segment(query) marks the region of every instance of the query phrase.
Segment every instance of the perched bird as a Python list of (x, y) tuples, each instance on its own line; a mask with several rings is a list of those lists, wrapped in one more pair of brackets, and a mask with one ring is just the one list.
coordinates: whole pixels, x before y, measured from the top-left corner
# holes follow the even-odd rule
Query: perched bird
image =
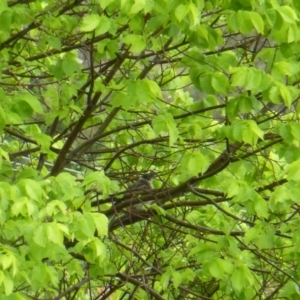
[[(130, 193), (131, 195), (131, 200), (135, 199), (137, 194), (142, 191), (144, 191), (152, 189), (151, 180), (155, 175), (154, 171), (150, 171), (149, 173), (141, 175), (140, 179), (136, 182), (128, 187), (126, 191)], [(145, 207), (145, 204), (141, 203), (136, 203), (138, 204), (130, 205), (130, 207), (129, 207), (124, 208), (130, 213), (130, 211), (141, 210)], [(111, 219), (109, 223), (109, 228), (111, 228), (116, 221), (117, 215), (116, 213)], [(148, 205), (152, 203), (152, 201), (148, 201)]]
[(152, 189), (151, 180), (155, 175), (155, 174), (152, 170), (150, 173), (144, 174), (141, 177), (138, 181), (128, 187), (127, 191), (142, 190), (147, 190)]

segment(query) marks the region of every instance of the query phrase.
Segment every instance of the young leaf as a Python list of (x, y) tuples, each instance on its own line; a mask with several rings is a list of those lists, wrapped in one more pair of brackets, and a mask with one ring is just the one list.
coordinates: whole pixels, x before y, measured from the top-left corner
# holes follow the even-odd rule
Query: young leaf
[(181, 4), (178, 6), (177, 7), (175, 11), (175, 15), (178, 21), (181, 22), (188, 14), (190, 10), (189, 6), (185, 4)]
[(173, 116), (169, 113), (165, 113), (167, 114), (162, 114), (156, 117), (152, 120), (153, 128), (156, 134), (165, 133), (163, 132), (168, 132), (169, 136), (169, 144), (170, 146), (174, 144), (177, 141), (178, 137), (178, 131), (176, 123), (173, 118)]
[(298, 160), (288, 165), (287, 164), (285, 171), (287, 174), (287, 179), (290, 180), (299, 181), (300, 179), (300, 160)]
[(49, 240), (50, 241), (58, 245), (63, 245), (63, 233), (61, 229), (61, 224), (58, 224), (54, 222), (52, 222), (46, 224), (46, 235)]
[(80, 27), (80, 30), (86, 32), (92, 31), (93, 30), (97, 28), (101, 21), (101, 17), (97, 14), (90, 14), (92, 15), (88, 15), (83, 18), (82, 23)]
[(8, 296), (13, 292), (14, 284), (14, 283), (9, 273), (5, 272), (5, 277), (4, 275), (3, 283), (6, 297), (7, 296)]
[(123, 38), (123, 42), (128, 45), (129, 45), (132, 52), (136, 53), (140, 52), (144, 50), (146, 46), (146, 41), (145, 37), (141, 35), (132, 34), (128, 34)]
[(102, 214), (98, 213), (92, 213), (92, 216), (97, 230), (98, 236), (107, 236), (108, 232), (108, 220), (106, 216)]
[(275, 8), (284, 21), (284, 22), (292, 24), (299, 20), (299, 19), (295, 11), (289, 6), (279, 6)]
[(144, 9), (145, 5), (146, 0), (145, 2), (145, 0), (135, 0), (135, 2), (131, 9), (130, 13), (133, 14), (135, 14)]
[(46, 228), (44, 224), (41, 224), (35, 228), (33, 237), (33, 241), (38, 245), (42, 247), (45, 247), (47, 243), (47, 237)]

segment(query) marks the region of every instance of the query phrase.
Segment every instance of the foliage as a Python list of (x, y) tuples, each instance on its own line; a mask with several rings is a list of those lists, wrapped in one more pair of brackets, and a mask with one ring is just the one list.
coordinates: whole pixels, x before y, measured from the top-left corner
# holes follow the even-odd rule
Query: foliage
[[(300, 169), (299, 80), (300, 6), (298, 0), (223, 1), (141, 0), (60, 0), (2, 0), (0, 4), (0, 129), (1, 133), (0, 158), (0, 227), (0, 299), (299, 299), (300, 270), (299, 265), (300, 239), (297, 231), (299, 227)], [(139, 192), (125, 191), (140, 175), (154, 170), (153, 189)]]

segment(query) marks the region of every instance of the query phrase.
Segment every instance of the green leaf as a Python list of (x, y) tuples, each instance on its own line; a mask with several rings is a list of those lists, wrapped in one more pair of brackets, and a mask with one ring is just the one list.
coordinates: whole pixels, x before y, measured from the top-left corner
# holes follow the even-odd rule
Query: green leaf
[(16, 215), (30, 216), (34, 214), (37, 210), (37, 207), (26, 197), (22, 197), (20, 198), (19, 198), (18, 202), (16, 202), (12, 205), (11, 210), (12, 210), (12, 214), (18, 216)]
[[(237, 299), (275, 298), (298, 299), (300, 289), (293, 284), (279, 285), (290, 273), (297, 281), (300, 277), (299, 252), (300, 248), (299, 221), (297, 215), (300, 196), (300, 121), (300, 59), (300, 0), (233, 0), (157, 1), (153, 0), (37, 1), (1, 0), (0, 5), (0, 202), (0, 300), (53, 299), (60, 296), (67, 299), (98, 298), (113, 290), (115, 298), (148, 299), (151, 290), (164, 299), (186, 298)], [(134, 181), (154, 169), (153, 189), (127, 195), (128, 182)], [(231, 159), (229, 166), (199, 182), (192, 177), (205, 174), (211, 165), (222, 163), (220, 155), (229, 147)], [(126, 275), (141, 281), (137, 285), (126, 281)], [(145, 198), (149, 200), (135, 208), (132, 203)], [(213, 206), (208, 198), (213, 199), (220, 207)], [(90, 147), (81, 148), (87, 141), (91, 141)], [(78, 282), (84, 283), (75, 291)], [(237, 216), (232, 218), (224, 212)]]
[(226, 22), (228, 29), (228, 31), (232, 33), (237, 32), (239, 31), (239, 27), (238, 20), (235, 13), (230, 13), (226, 15), (227, 19), (225, 20), (228, 22)]
[(255, 28), (257, 32), (263, 34), (264, 32), (264, 22), (262, 18), (258, 13), (254, 12), (248, 12), (250, 16), (249, 15), (250, 20)]
[(92, 215), (94, 222), (95, 225), (98, 233), (98, 236), (107, 236), (108, 234), (108, 221), (107, 217), (103, 214), (99, 213), (94, 213), (90, 214)]
[(102, 193), (104, 198), (108, 196), (110, 192), (111, 182), (109, 178), (105, 175), (103, 171), (98, 171), (94, 172), (90, 172), (85, 178), (82, 184), (82, 186), (86, 187), (88, 189), (97, 187)]
[(135, 2), (131, 9), (130, 13), (133, 14), (135, 14), (144, 9), (145, 7), (146, 0), (136, 0), (133, 2)]
[(80, 64), (75, 56), (72, 55), (74, 54), (69, 54), (71, 55), (66, 55), (63, 59), (61, 65), (62, 69), (67, 76), (69, 76), (73, 75), (73, 73), (82, 71), (81, 70), (81, 64)]
[(285, 173), (287, 174), (287, 180), (291, 180), (298, 181), (300, 180), (300, 160), (298, 160), (288, 165), (287, 165), (285, 169)]
[(88, 32), (96, 29), (100, 23), (101, 21), (101, 17), (97, 14), (90, 14), (92, 15), (85, 16), (82, 21), (80, 28), (80, 30), (84, 32)]
[(253, 199), (254, 204), (254, 208), (256, 212), (258, 217), (267, 218), (269, 216), (268, 209), (268, 205), (266, 201), (266, 200), (263, 199), (262, 196), (257, 193), (254, 193), (253, 197), (252, 201)]
[(14, 287), (14, 283), (10, 275), (6, 272), (4, 277), (3, 282), (5, 293), (6, 296), (10, 295), (13, 291)]
[(71, 104), (68, 106), (76, 112), (82, 115), (83, 113), (82, 109), (78, 106)]
[(176, 123), (171, 115), (167, 115), (169, 116), (166, 120), (167, 130), (168, 128), (169, 134), (169, 145), (171, 146), (175, 143), (177, 142), (178, 136), (178, 131)]
[(247, 279), (248, 283), (251, 287), (253, 285), (255, 281), (255, 277), (254, 276), (247, 266), (245, 265), (243, 265), (242, 268), (244, 274), (246, 279)]
[(6, 250), (6, 253), (0, 256), (1, 266), (2, 264), (3, 270), (8, 270), (6, 269), (11, 268), (12, 274), (14, 277), (18, 271), (17, 262), (18, 264), (16, 256), (11, 252), (8, 250)]
[(50, 149), (51, 141), (52, 143), (52, 138), (49, 136), (43, 133), (36, 133), (35, 136), (35, 138), (37, 142), (41, 147), (41, 151), (45, 152), (43, 153), (48, 153)]
[(245, 234), (245, 242), (248, 244), (255, 239), (261, 234), (262, 230), (262, 223), (258, 222), (252, 228), (248, 229), (247, 230)]
[(65, 75), (65, 71), (64, 73), (62, 66), (62, 62), (60, 59), (56, 64), (49, 66), (49, 71), (57, 78), (55, 79), (62, 80)]
[(294, 135), (292, 133), (292, 129), (290, 124), (279, 124), (276, 126), (276, 130), (275, 132), (280, 134), (282, 138), (289, 142), (290, 140), (291, 142), (294, 138)]
[(251, 33), (253, 29), (253, 25), (251, 21), (251, 16), (248, 11), (243, 11), (239, 10), (235, 15), (235, 16), (237, 20), (236, 22), (239, 24), (239, 29), (241, 33), (245, 34), (249, 34)]
[(161, 277), (160, 282), (161, 285), (163, 290), (166, 290), (169, 284), (170, 278), (170, 272), (168, 271), (164, 273), (163, 273)]
[(0, 15), (1, 23), (1, 30), (6, 31), (8, 33), (10, 33), (12, 17), (12, 10), (8, 9), (4, 10), (3, 10)]
[[(199, 12), (203, 7), (203, 1), (199, 1), (197, 6), (193, 3), (191, 1), (188, 5), (189, 9), (189, 15), (190, 23), (194, 26), (195, 26), (199, 25), (200, 21), (201, 14)], [(201, 3), (201, 6), (198, 5)]]
[(240, 112), (245, 113), (249, 113), (251, 110), (256, 108), (256, 110), (258, 106), (257, 99), (255, 97), (241, 96), (242, 97), (237, 97), (238, 104), (240, 109)]
[(44, 224), (41, 224), (35, 228), (33, 237), (33, 241), (38, 245), (42, 247), (45, 247), (47, 243), (47, 237), (46, 228)]
[(191, 212), (187, 214), (186, 219), (186, 220), (192, 224), (199, 224), (201, 221), (203, 217), (201, 213), (198, 211), (195, 210), (191, 211)]
[(75, 180), (76, 178), (69, 173), (63, 172), (53, 179), (53, 188), (56, 193), (63, 199), (73, 199), (74, 196), (78, 195), (76, 188), (78, 185)]
[(41, 104), (35, 96), (31, 94), (23, 94), (21, 98), (22, 100), (26, 102), (30, 105), (34, 112), (41, 114), (43, 114), (43, 109)]
[(128, 45), (130, 46), (130, 50), (135, 53), (136, 53), (140, 52), (144, 50), (146, 46), (146, 41), (145, 37), (141, 35), (132, 34), (128, 34), (123, 38), (123, 42)]
[(108, 7), (112, 2), (113, 4), (114, 0), (97, 0), (97, 1), (103, 10), (107, 8), (105, 7)]
[(170, 113), (166, 113), (158, 116), (153, 119), (152, 122), (154, 131), (157, 135), (159, 134), (163, 134), (167, 132), (168, 132), (169, 136), (169, 146), (173, 145), (177, 141), (178, 137), (178, 132), (177, 125), (173, 117)]
[(100, 20), (99, 24), (96, 29), (96, 31), (95, 29), (97, 35), (101, 35), (109, 31), (110, 27), (111, 27), (111, 23), (109, 18), (105, 16), (101, 15), (103, 16), (100, 16), (99, 20)]
[(52, 223), (48, 223), (44, 226), (46, 226), (46, 235), (49, 240), (50, 241), (58, 245), (63, 245), (63, 232), (61, 226), (63, 224), (54, 223), (56, 222), (50, 222)]
[(47, 285), (49, 281), (48, 269), (45, 264), (40, 263), (33, 265), (32, 273), (30, 277), (33, 287), (38, 288), (39, 288), (42, 286), (47, 286)]
[(60, 39), (54, 36), (50, 36), (48, 40), (49, 45), (55, 49), (60, 51), (62, 47), (62, 45)]
[(231, 79), (232, 83), (232, 86), (238, 86), (243, 87), (247, 90), (251, 90), (256, 93), (259, 92), (266, 90), (271, 84), (272, 83), (272, 79), (269, 74), (265, 74), (262, 70), (258, 70), (254, 68), (236, 67), (235, 67), (231, 69), (232, 75)]
[(150, 87), (147, 82), (147, 80), (137, 80), (134, 89), (134, 94), (137, 100), (138, 98), (142, 99), (143, 103), (147, 104), (147, 103), (151, 101), (151, 98), (155, 98), (155, 96), (153, 97)]
[(264, 224), (264, 229), (259, 236), (255, 239), (254, 244), (260, 249), (270, 249), (274, 247), (274, 239), (275, 231), (273, 227), (272, 229), (272, 224), (270, 227), (268, 224)]
[(130, 109), (132, 104), (130, 97), (127, 97), (125, 93), (123, 92), (115, 92), (112, 97), (111, 103), (113, 106), (114, 107), (121, 107), (126, 110)]
[(216, 259), (210, 262), (209, 267), (209, 271), (212, 276), (217, 279), (223, 279), (224, 275), (224, 271), (223, 268), (220, 268), (219, 261), (221, 259), (217, 258)]
[(47, 270), (47, 274), (49, 279), (49, 283), (55, 287), (57, 287), (59, 283), (59, 275), (57, 271), (54, 267), (50, 266), (48, 266), (46, 270)]
[(279, 61), (281, 62), (277, 62), (272, 69), (272, 74), (276, 74), (278, 71), (282, 76), (286, 76), (286, 75), (290, 76), (294, 75), (298, 73), (300, 69), (299, 66), (299, 64), (287, 62), (288, 61)]
[(285, 85), (278, 82), (277, 81), (276, 85), (279, 90), (279, 92), (284, 102), (287, 107), (291, 107), (290, 106), (292, 102), (292, 98), (291, 94), (289, 90)]
[(203, 174), (206, 170), (208, 166), (208, 160), (202, 153), (198, 152), (195, 152), (191, 153), (186, 153), (183, 157), (181, 163), (181, 170), (183, 178), (189, 178), (187, 177), (197, 176), (201, 173)]
[(290, 126), (291, 133), (296, 140), (300, 141), (300, 123), (291, 123)]
[[(162, 94), (161, 90), (159, 86), (155, 81), (147, 79), (143, 79), (143, 82), (145, 82), (149, 89), (149, 93), (151, 97), (151, 98), (156, 99), (157, 97), (162, 98)], [(138, 96), (138, 95), (139, 94), (135, 95)]]
[(282, 18), (284, 22), (292, 24), (299, 20), (299, 19), (295, 11), (289, 6), (279, 6), (275, 8), (276, 10)]
[(298, 298), (300, 293), (299, 290), (298, 284), (293, 280), (289, 280), (280, 291), (278, 295), (278, 297), (282, 298), (283, 299), (287, 299), (291, 300), (296, 299)]
[(229, 89), (229, 82), (227, 77), (223, 74), (219, 72), (215, 72), (212, 77), (211, 81), (211, 85), (215, 90), (215, 91), (225, 95), (226, 94), (228, 93)]
[(166, 210), (165, 210), (160, 206), (159, 206), (156, 204), (152, 204), (151, 207), (152, 208), (156, 211), (158, 215), (166, 216), (165, 215), (167, 214)]
[(0, 105), (0, 132), (3, 130), (6, 124), (6, 115), (2, 107)]
[(190, 9), (189, 5), (181, 4), (178, 6), (177, 7), (175, 11), (175, 16), (180, 23), (188, 14), (190, 10)]
[[(237, 97), (229, 100), (226, 106), (226, 113), (230, 121), (234, 121), (237, 116), (239, 112), (239, 97)], [(242, 97), (244, 96), (239, 96)]]
[(269, 207), (270, 211), (274, 212), (278, 212), (287, 213), (289, 210), (293, 200), (293, 198), (297, 198), (298, 200), (299, 193), (298, 195), (298, 191), (293, 193), (285, 187), (283, 186), (284, 187), (279, 187), (275, 189), (270, 198)]
[(173, 287), (174, 285), (175, 289), (179, 287), (179, 286), (184, 280), (184, 274), (181, 273), (177, 271), (173, 270), (172, 273)]
[(236, 267), (231, 275), (230, 280), (231, 278), (231, 282), (233, 289), (237, 291), (237, 292), (241, 292), (245, 287), (247, 283), (245, 278), (244, 273), (242, 269), (238, 267)]
[(199, 76), (200, 84), (200, 90), (201, 90), (208, 94), (215, 94), (215, 89), (212, 85), (213, 83), (218, 90), (219, 88), (219, 86), (217, 82), (219, 80), (213, 80), (214, 73), (209, 72), (211, 73), (202, 74), (200, 78)]
[(99, 239), (95, 238), (88, 244), (88, 246), (92, 251), (92, 255), (87, 255), (88, 258), (90, 262), (97, 261), (104, 261), (104, 260), (106, 257), (107, 251), (105, 246)]
[(254, 134), (261, 139), (264, 139), (264, 134), (263, 130), (260, 129), (255, 121), (252, 120), (248, 120), (250, 121), (247, 121), (247, 123), (249, 127)]
[(292, 24), (288, 27), (287, 42), (290, 43), (299, 41), (300, 37), (300, 31), (298, 26), (296, 25), (298, 24)]
[(246, 68), (240, 67), (234, 67), (236, 68), (232, 68), (232, 75), (231, 79), (232, 83), (232, 86), (242, 86), (246, 84), (247, 82), (247, 76), (248, 72)]
[(75, 217), (74, 222), (76, 222), (74, 230), (75, 230), (75, 234), (78, 239), (81, 240), (86, 240), (87, 236), (89, 238), (93, 238), (94, 236), (95, 230), (96, 228), (93, 216), (91, 213), (79, 214), (75, 214)]
[(59, 200), (52, 200), (51, 202), (47, 204), (46, 208), (45, 208), (48, 215), (50, 215), (57, 214), (58, 210), (64, 214), (67, 212), (67, 207), (65, 203)]
[(42, 197), (43, 193), (42, 187), (41, 187), (40, 183), (34, 180), (30, 179), (22, 179), (17, 184), (21, 191), (32, 200), (40, 201)]
[(232, 132), (233, 136), (236, 141), (240, 141), (241, 139), (247, 143), (254, 145), (257, 143), (258, 138), (263, 139), (264, 137), (264, 133), (253, 120), (239, 120), (235, 122), (234, 122), (232, 127)]

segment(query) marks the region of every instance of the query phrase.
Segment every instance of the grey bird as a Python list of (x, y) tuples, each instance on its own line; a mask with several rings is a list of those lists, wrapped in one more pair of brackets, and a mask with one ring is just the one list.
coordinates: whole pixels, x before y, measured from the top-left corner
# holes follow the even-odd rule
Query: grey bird
[[(150, 171), (149, 173), (141, 175), (140, 179), (136, 182), (129, 186), (127, 190), (126, 191), (130, 193), (135, 199), (135, 195), (144, 190), (148, 190), (152, 189), (151, 180), (155, 175), (154, 171)], [(128, 207), (127, 210), (141, 210), (145, 207), (143, 203), (138, 203), (136, 204), (131, 206), (130, 209)], [(117, 216), (117, 214), (115, 214), (111, 219), (109, 223), (109, 228), (111, 228), (116, 220)], [(152, 203), (152, 201), (148, 201), (148, 205)]]
[(141, 178), (136, 182), (128, 187), (127, 191), (140, 190), (147, 190), (152, 189), (151, 180), (155, 175), (156, 174), (152, 171), (146, 174), (141, 175)]

